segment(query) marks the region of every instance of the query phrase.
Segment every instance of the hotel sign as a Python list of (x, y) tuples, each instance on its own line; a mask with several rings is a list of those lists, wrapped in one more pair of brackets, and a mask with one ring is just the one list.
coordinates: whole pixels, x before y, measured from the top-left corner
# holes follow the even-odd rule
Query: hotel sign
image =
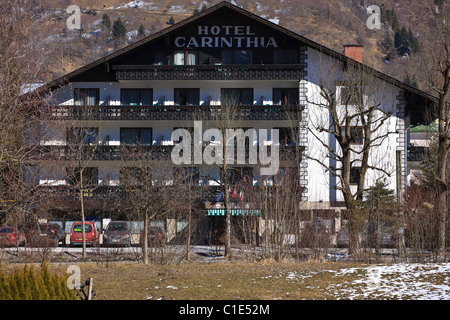
[(182, 36), (176, 37), (174, 41), (175, 46), (179, 48), (194, 47), (199, 47), (204, 48), (208, 47), (213, 48), (251, 48), (278, 47), (274, 37), (257, 36), (252, 30), (250, 26), (198, 26), (197, 36), (186, 37)]

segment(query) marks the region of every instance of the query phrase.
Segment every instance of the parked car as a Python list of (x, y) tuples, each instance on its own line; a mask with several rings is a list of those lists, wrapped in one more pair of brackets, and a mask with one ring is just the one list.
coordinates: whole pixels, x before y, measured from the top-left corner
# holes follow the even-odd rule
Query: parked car
[(29, 225), (25, 227), (25, 232), (26, 242), (28, 246), (33, 247), (57, 247), (59, 243), (59, 236), (56, 232), (52, 225), (48, 224), (38, 224), (36, 225)]
[(372, 223), (369, 227), (368, 242), (369, 246), (373, 248), (378, 245), (383, 248), (393, 248), (398, 246), (399, 237), (399, 233), (398, 233), (394, 226), (389, 226), (385, 223), (381, 222), (378, 227), (378, 231), (376, 224)]
[(55, 223), (51, 223), (47, 224), (43, 224), (44, 226), (48, 225), (49, 231), (54, 234), (56, 234), (58, 237), (58, 241), (61, 245), (65, 245), (66, 243), (66, 235), (65, 231), (59, 224)]
[(19, 231), (12, 227), (5, 226), (0, 228), (0, 246), (11, 246), (24, 245), (26, 241), (25, 234), (21, 231)]
[[(98, 243), (98, 231), (93, 222), (85, 222), (85, 237), (86, 245), (92, 245), (92, 246)], [(77, 222), (72, 225), (70, 237), (70, 241), (71, 245), (82, 245), (82, 222)]]
[[(164, 245), (165, 241), (165, 236), (164, 232), (162, 228), (158, 227), (151, 226), (150, 228), (149, 226), (148, 237), (148, 245), (152, 247), (155, 247)], [(140, 236), (140, 241), (141, 245), (143, 245), (144, 235), (144, 230), (142, 230)]]
[[(345, 226), (339, 230), (339, 231), (337, 235), (337, 246), (341, 248), (350, 246), (349, 245), (349, 239), (348, 228)], [(362, 233), (358, 233), (358, 241), (360, 246), (362, 246), (366, 245), (365, 236), (364, 238), (364, 233), (360, 232)]]
[(331, 242), (331, 237), (330, 233), (324, 223), (320, 222), (311, 222), (306, 224), (302, 232), (301, 239), (301, 247), (321, 247), (326, 248), (330, 246)]
[(131, 231), (128, 223), (124, 221), (111, 221), (105, 230), (103, 237), (103, 245), (108, 246), (114, 245), (118, 245), (131, 246)]

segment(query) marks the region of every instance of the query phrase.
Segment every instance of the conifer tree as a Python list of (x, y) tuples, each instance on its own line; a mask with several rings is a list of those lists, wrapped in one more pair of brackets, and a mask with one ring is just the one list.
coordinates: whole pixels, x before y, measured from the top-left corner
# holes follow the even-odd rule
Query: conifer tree
[(125, 39), (126, 33), (127, 32), (125, 23), (119, 18), (118, 20), (114, 21), (112, 29), (112, 34), (114, 39)]
[(143, 24), (141, 24), (138, 30), (138, 34), (142, 36), (146, 35), (145, 34), (145, 30), (146, 32), (145, 28)]
[(10, 300), (12, 299), (11, 294), (9, 283), (6, 275), (3, 269), (1, 269), (0, 272), (0, 299), (3, 300)]
[(111, 28), (111, 21), (109, 16), (105, 13), (102, 17), (102, 23), (101, 21), (102, 27), (102, 28), (106, 30), (108, 32), (110, 32)]

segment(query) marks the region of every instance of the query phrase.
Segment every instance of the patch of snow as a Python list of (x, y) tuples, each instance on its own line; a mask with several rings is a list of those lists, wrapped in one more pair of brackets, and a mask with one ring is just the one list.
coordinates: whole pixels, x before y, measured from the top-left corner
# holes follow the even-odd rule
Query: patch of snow
[(21, 94), (25, 94), (26, 93), (31, 92), (40, 87), (44, 84), (41, 83), (30, 83), (26, 84), (23, 84), (21, 90)]
[(257, 6), (256, 10), (259, 12), (261, 12), (269, 9), (270, 8), (269, 6), (265, 6), (261, 3), (259, 2), (255, 2), (255, 3)]
[(156, 11), (161, 9), (161, 7), (153, 4), (155, 3), (153, 2), (148, 2), (141, 0), (132, 0), (126, 4), (122, 5), (117, 4), (112, 7), (107, 8), (107, 10), (117, 10), (119, 9), (130, 8), (145, 9), (151, 11)]
[(168, 289), (172, 289), (176, 290), (179, 288), (174, 286), (168, 285), (170, 286), (165, 287)]
[(448, 281), (450, 277), (450, 263), (443, 264), (406, 264), (384, 265), (378, 265), (359, 268), (353, 268), (343, 269), (335, 274), (335, 278), (344, 277), (349, 274), (357, 273), (360, 278), (350, 282), (344, 281), (340, 283), (329, 286), (327, 290), (338, 298), (353, 299), (374, 299), (378, 298), (397, 299), (436, 300), (446, 300), (450, 298), (450, 285)]
[(134, 31), (127, 32), (125, 35), (128, 40), (130, 40), (134, 37), (137, 37), (139, 33), (138, 34), (138, 30), (132, 30)]
[(180, 5), (178, 6), (170, 6), (168, 9), (168, 13), (187, 13), (190, 11), (187, 9), (185, 9), (184, 5)]
[(280, 20), (276, 18), (274, 19), (269, 19), (269, 21), (273, 23), (278, 25)]

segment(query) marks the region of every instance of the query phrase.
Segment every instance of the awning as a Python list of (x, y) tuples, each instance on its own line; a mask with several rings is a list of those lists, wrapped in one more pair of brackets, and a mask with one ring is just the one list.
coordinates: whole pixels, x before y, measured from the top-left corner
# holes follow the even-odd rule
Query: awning
[[(240, 216), (244, 215), (249, 216), (260, 216), (262, 212), (258, 209), (230, 209), (231, 215), (236, 216)], [(207, 211), (208, 216), (225, 216), (225, 209), (207, 209), (208, 213)]]

